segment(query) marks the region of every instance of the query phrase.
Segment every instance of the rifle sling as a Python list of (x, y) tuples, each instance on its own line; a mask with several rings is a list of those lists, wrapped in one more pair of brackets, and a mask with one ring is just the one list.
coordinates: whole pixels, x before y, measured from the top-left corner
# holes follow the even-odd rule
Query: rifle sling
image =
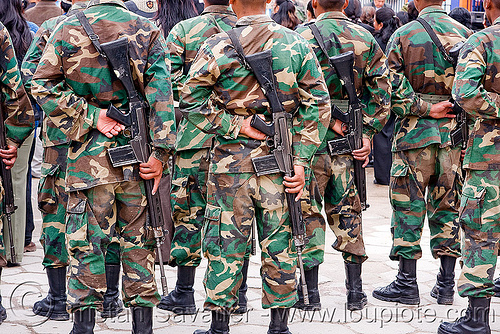
[(245, 53), (236, 33), (236, 29), (232, 29), (227, 32), (228, 35), (232, 43), (235, 48), (235, 50), (242, 63), (245, 68), (253, 72), (252, 68), (250, 66), (247, 62)]
[(453, 59), (445, 49), (444, 47), (437, 36), (435, 32), (429, 24), (425, 20), (420, 17), (419, 16), (416, 20), (421, 24), (426, 31), (429, 36), (438, 49), (445, 59), (445, 60), (451, 64), (455, 63), (454, 62)]
[(104, 51), (103, 51), (99, 42), (99, 37), (95, 32), (91, 26), (87, 18), (84, 13), (80, 11), (75, 14), (80, 23), (94, 46), (101, 56), (106, 60), (107, 60), (107, 56)]
[[(319, 46), (321, 50), (325, 56), (328, 62), (329, 56), (326, 47), (324, 39), (316, 24), (312, 24), (308, 25), (312, 32), (314, 37), (318, 43)], [(339, 51), (341, 50), (341, 44), (339, 39), (337, 35), (333, 34), (336, 46)]]

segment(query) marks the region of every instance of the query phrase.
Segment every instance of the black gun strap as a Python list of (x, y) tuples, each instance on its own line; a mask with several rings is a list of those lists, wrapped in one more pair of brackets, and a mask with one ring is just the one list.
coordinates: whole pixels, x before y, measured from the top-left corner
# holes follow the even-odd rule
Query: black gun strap
[(236, 31), (237, 29), (232, 29), (228, 31), (227, 32), (227, 33), (241, 61), (244, 67), (249, 70), (252, 71), (252, 70), (249, 64), (247, 63), (245, 54), (242, 46), (238, 38)]
[(100, 44), (99, 41), (99, 37), (95, 32), (91, 26), (87, 18), (84, 13), (80, 11), (75, 14), (80, 23), (96, 49), (103, 58), (107, 60), (107, 56), (106, 55), (102, 49)]
[[(328, 61), (329, 57), (326, 47), (324, 39), (322, 35), (317, 26), (313, 23), (313, 24), (308, 25), (312, 32), (314, 37), (318, 43), (318, 44), (320, 48)], [(337, 35), (333, 34), (336, 46), (340, 53), (341, 48), (341, 44), (339, 39)]]
[(437, 36), (435, 32), (429, 24), (423, 18), (419, 17), (416, 20), (422, 25), (430, 37), (433, 42), (444, 57), (446, 61), (452, 64), (454, 63), (453, 59), (445, 49), (444, 47)]

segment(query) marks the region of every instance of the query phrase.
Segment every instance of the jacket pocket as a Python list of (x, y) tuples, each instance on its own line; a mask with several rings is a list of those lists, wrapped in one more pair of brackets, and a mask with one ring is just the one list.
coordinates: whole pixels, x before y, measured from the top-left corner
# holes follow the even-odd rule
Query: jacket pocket
[(221, 208), (207, 203), (204, 216), (205, 220), (203, 231), (203, 241), (202, 243), (204, 255), (212, 260), (220, 259), (221, 253), (221, 237), (220, 228)]
[(483, 205), (486, 189), (483, 187), (467, 185), (463, 189), (461, 203), (459, 211), (459, 215), (460, 225), (465, 224), (470, 228), (476, 230), (481, 230), (482, 221)]
[(87, 201), (77, 198), (70, 198), (67, 209), (66, 230), (68, 248), (71, 253), (82, 252), (86, 252), (90, 251), (90, 245), (88, 235), (88, 224)]
[(407, 165), (394, 163), (391, 169), (390, 194), (390, 201), (393, 209), (399, 211), (410, 210), (412, 201), (411, 197), (411, 193), (409, 189), (409, 174), (408, 176), (409, 168)]

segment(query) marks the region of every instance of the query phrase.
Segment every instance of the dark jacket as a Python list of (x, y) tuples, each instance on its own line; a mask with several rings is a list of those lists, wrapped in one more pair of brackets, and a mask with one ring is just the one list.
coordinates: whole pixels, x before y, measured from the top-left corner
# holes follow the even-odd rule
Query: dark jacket
[(51, 18), (59, 16), (64, 14), (63, 10), (57, 5), (55, 0), (42, 0), (33, 7), (25, 11), (25, 16), (27, 20), (32, 22), (39, 26), (45, 21)]

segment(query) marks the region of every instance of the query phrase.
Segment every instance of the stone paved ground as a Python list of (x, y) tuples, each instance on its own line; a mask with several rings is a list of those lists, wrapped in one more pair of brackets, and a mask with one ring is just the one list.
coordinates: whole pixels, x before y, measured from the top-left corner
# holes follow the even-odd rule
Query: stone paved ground
[[(388, 187), (373, 185), (373, 171), (368, 169), (368, 191), (370, 207), (364, 214), (364, 236), (369, 257), (363, 268), (364, 289), (369, 296), (369, 303), (364, 310), (351, 313), (345, 309), (344, 269), (341, 255), (328, 246), (326, 250), (325, 262), (320, 268), (320, 289), (323, 308), (321, 312), (314, 313), (292, 312), (290, 328), (294, 334), (319, 333), (334, 333), (345, 334), (354, 333), (367, 334), (436, 333), (438, 325), (443, 320), (454, 319), (465, 310), (466, 300), (457, 296), (453, 306), (438, 306), (429, 295), (438, 269), (438, 261), (431, 258), (429, 247), (429, 231), (425, 230), (423, 242), (424, 256), (418, 263), (418, 279), (421, 297), (421, 305), (410, 307), (379, 301), (370, 296), (374, 288), (390, 283), (394, 278), (398, 264), (388, 259), (391, 242), (389, 229), (391, 211), (388, 199)], [(34, 302), (46, 294), (48, 289), (47, 280), (41, 264), (42, 250), (39, 244), (37, 251), (26, 255), (21, 267), (4, 269), (0, 286), (4, 305), (8, 311), (8, 319), (0, 327), (0, 334), (44, 333), (48, 334), (69, 333), (72, 325), (71, 321), (58, 322), (32, 315), (31, 308)], [(252, 310), (243, 316), (232, 316), (231, 334), (255, 334), (266, 333), (269, 320), (269, 313), (261, 308), (260, 297), (259, 258), (255, 255), (251, 260), (248, 283), (250, 288), (248, 292), (249, 302)], [(196, 316), (176, 316), (169, 312), (156, 309), (154, 323), (155, 333), (167, 333), (186, 334), (191, 333), (198, 328), (208, 328), (210, 316), (208, 312), (201, 312)], [(117, 318), (105, 321), (99, 318), (95, 333), (130, 333), (131, 321), (129, 313), (124, 313)], [(491, 326), (494, 333), (500, 333), (500, 299), (494, 299), (492, 305)], [(204, 296), (203, 287), (201, 281), (206, 263), (198, 270), (195, 287), (197, 307), (202, 308)], [(167, 276), (170, 289), (175, 285), (175, 270), (168, 267)], [(334, 239), (333, 232), (327, 231), (327, 245), (332, 245)], [(41, 221), (37, 216), (35, 238), (39, 237)]]

